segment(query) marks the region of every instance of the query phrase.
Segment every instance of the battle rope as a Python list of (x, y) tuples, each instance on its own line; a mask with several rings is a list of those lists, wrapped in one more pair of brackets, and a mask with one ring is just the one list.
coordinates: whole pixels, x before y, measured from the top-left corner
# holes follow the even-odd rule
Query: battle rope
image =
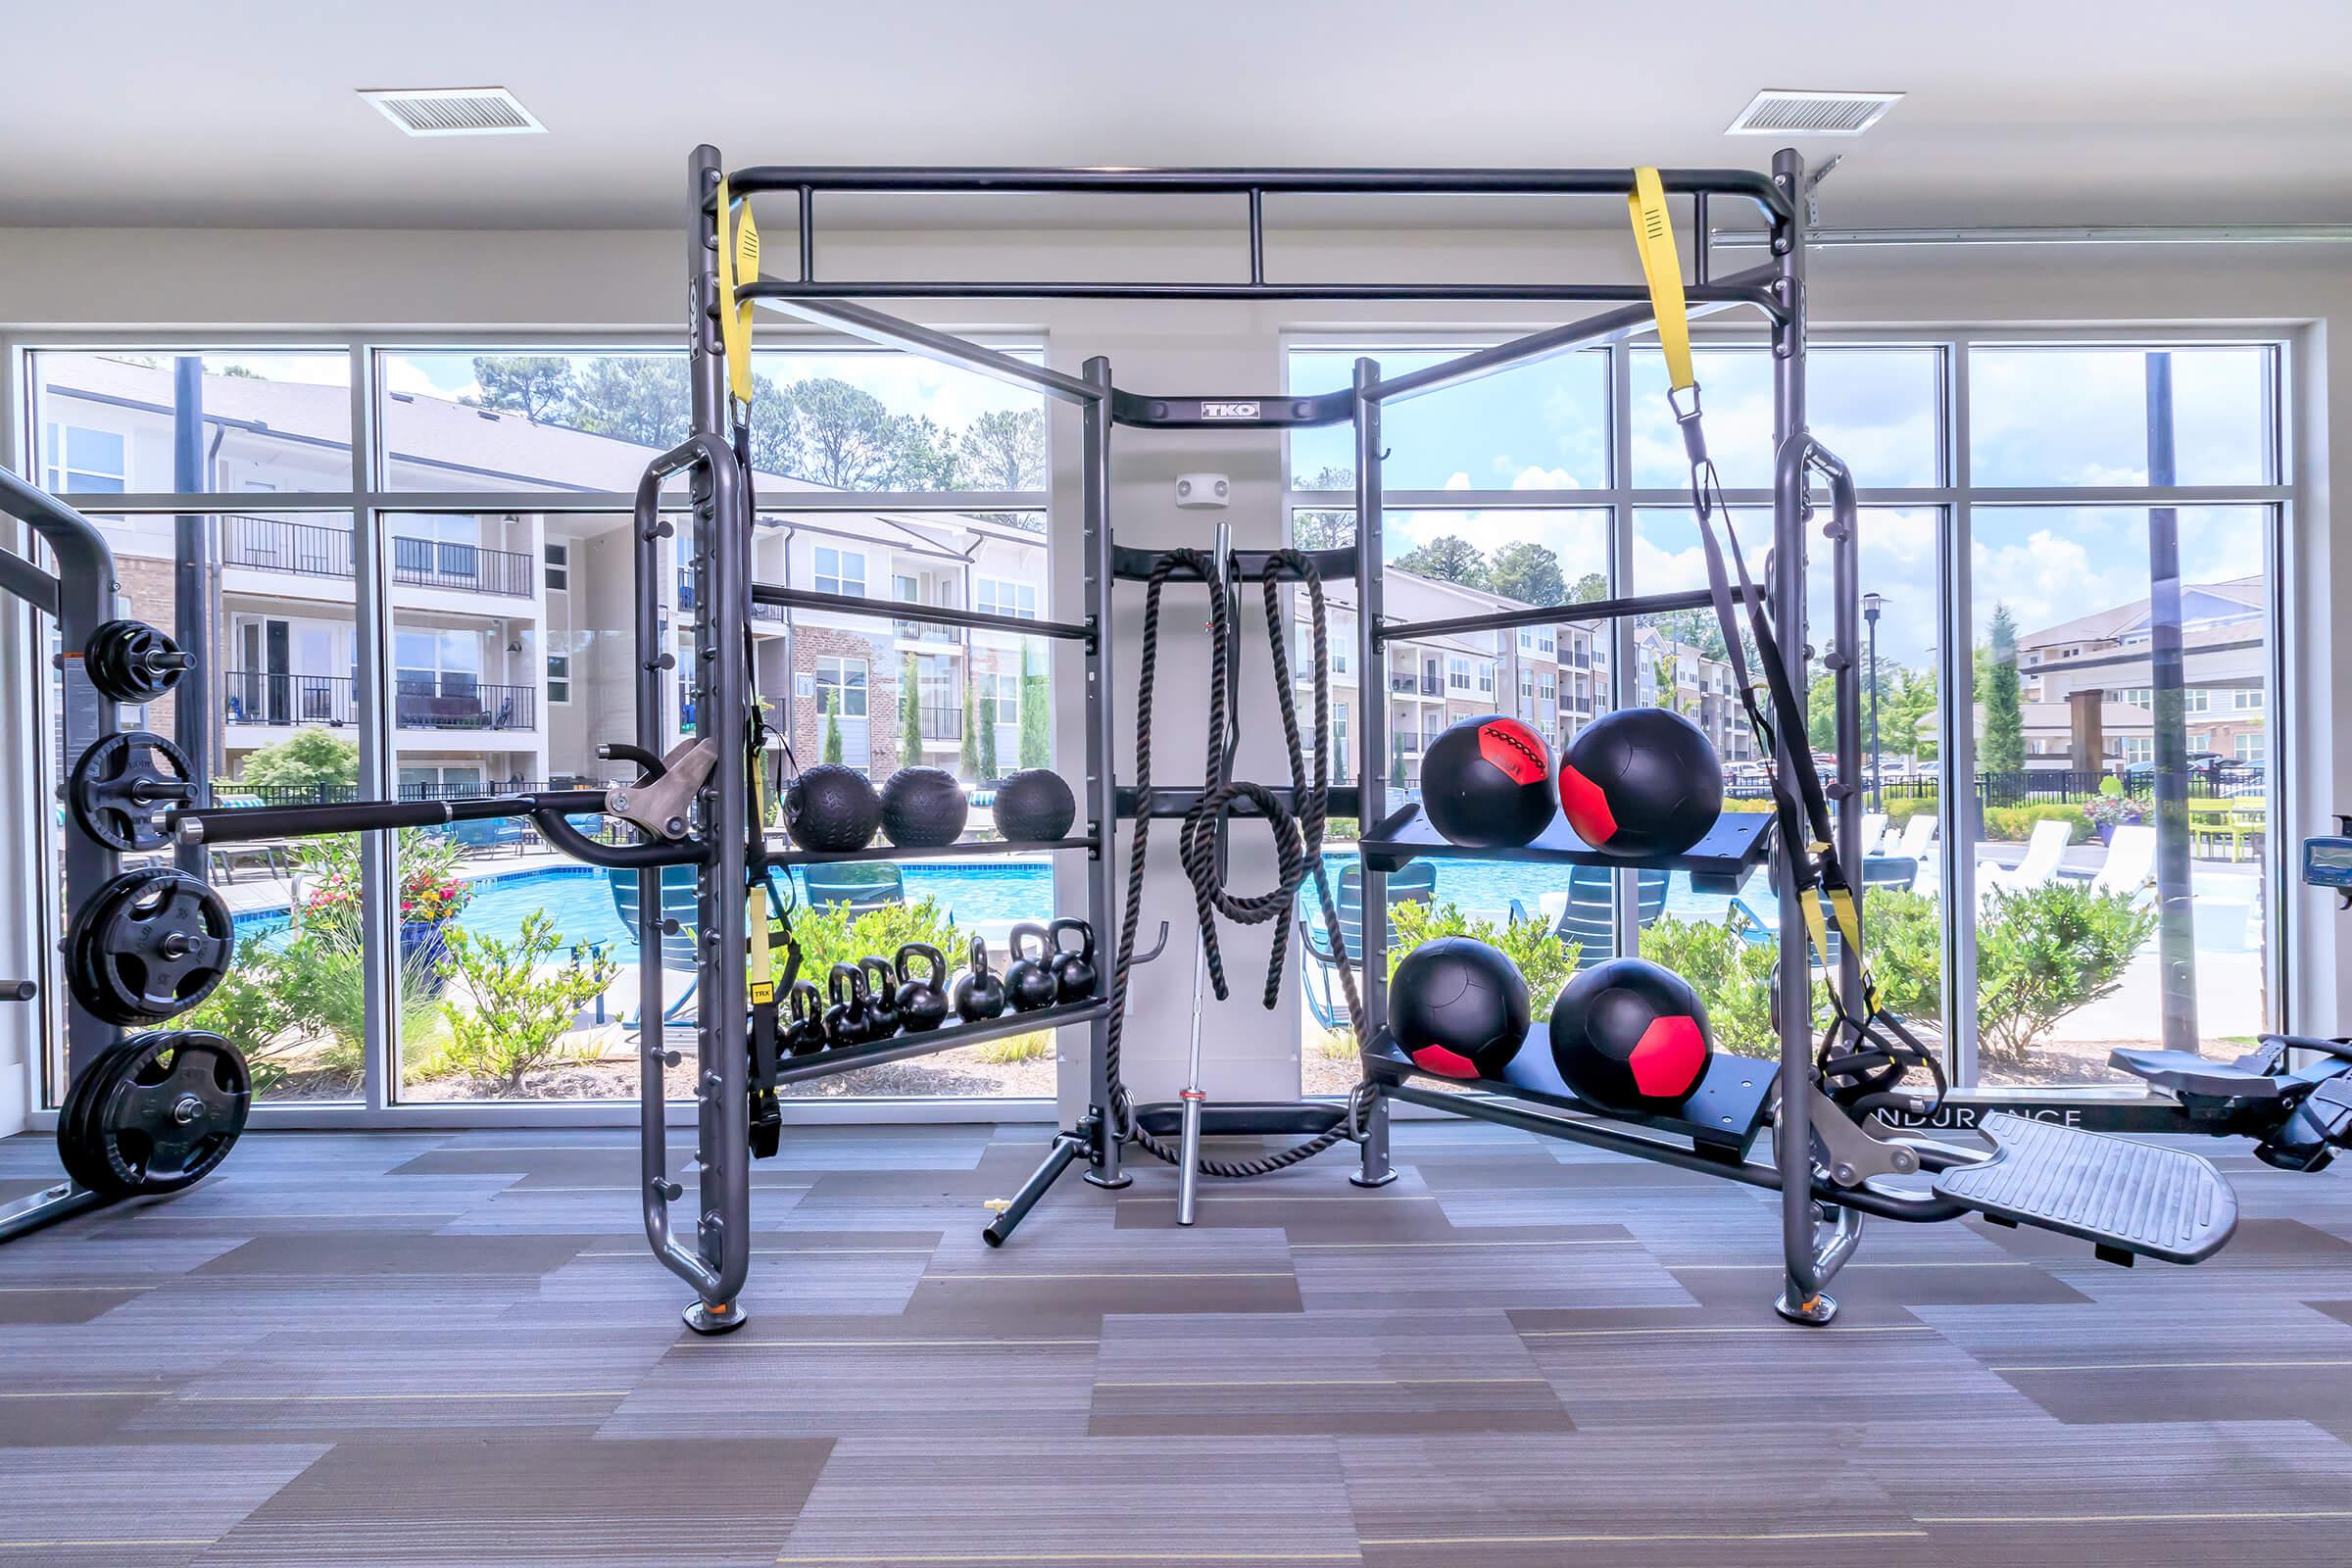
[[(1289, 916), (1299, 889), (1310, 876), (1334, 946), (1352, 1026), (1362, 1040), (1363, 1011), (1321, 851), (1328, 808), (1330, 707), (1327, 611), (1320, 575), (1312, 559), (1293, 550), (1270, 554), (1262, 579), (1273, 667), (1297, 812), (1265, 786), (1230, 778), (1226, 701), (1235, 653), (1223, 564), (1205, 552), (1182, 550), (1161, 554), (1148, 578), (1138, 689), (1135, 789), (1138, 805), (1106, 1030), (1105, 1054), (1113, 1136), (1124, 1136), (1166, 1164), (1181, 1163), (1181, 1152), (1142, 1127), (1120, 1073), (1122, 1040), (1149, 852), (1152, 718), (1161, 599), (1165, 584), (1178, 569), (1194, 568), (1209, 586), (1212, 665), (1207, 747), (1201, 798), (1186, 812), (1180, 832), (1179, 855), (1194, 891), (1205, 963), (1218, 1000), (1229, 997), (1214, 921), (1219, 912), (1243, 925), (1279, 918), (1262, 1003), (1269, 1010), (1277, 1004), (1288, 949)], [(1239, 896), (1227, 892), (1215, 849), (1220, 823), (1245, 799), (1263, 814), (1275, 836), (1278, 886), (1262, 895)], [(1281, 566), (1294, 567), (1307, 586), (1315, 677), (1314, 776), (1308, 774), (1292, 687), (1279, 587)], [(1234, 1179), (1265, 1175), (1302, 1161), (1349, 1138), (1358, 1118), (1361, 1085), (1343, 1123), (1286, 1150), (1248, 1160), (1200, 1159), (1202, 1174)]]

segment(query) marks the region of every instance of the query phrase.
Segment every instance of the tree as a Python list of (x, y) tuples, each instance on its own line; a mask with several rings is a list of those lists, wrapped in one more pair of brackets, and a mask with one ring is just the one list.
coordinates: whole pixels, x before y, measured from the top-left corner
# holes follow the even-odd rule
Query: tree
[(900, 416), (889, 422), (889, 458), (886, 480), (889, 488), (907, 490), (953, 490), (959, 486), (959, 462), (951, 434), (925, 416)]
[(1986, 772), (2017, 772), (2025, 766), (2025, 755), (2015, 620), (2005, 604), (1995, 604), (1989, 625), (1989, 641), (1982, 674), (1984, 733), (1980, 746), (1979, 766)]
[(644, 446), (666, 449), (679, 443), (687, 433), (691, 412), (688, 362), (677, 356), (602, 356), (588, 362), (581, 369), (563, 420), (581, 430), (609, 435)]
[(798, 415), (801, 475), (836, 489), (886, 489), (902, 437), (885, 406), (874, 395), (836, 377), (813, 377), (793, 384), (789, 397)]
[(961, 740), (959, 752), (959, 771), (963, 779), (969, 782), (981, 782), (978, 731), (973, 691), (967, 670), (962, 693), (961, 711)]
[(1561, 603), (1576, 604), (1592, 603), (1610, 597), (1606, 577), (1601, 572), (1588, 572), (1566, 590)]
[(1889, 757), (1927, 761), (1936, 760), (1938, 754), (1936, 732), (1932, 719), (1937, 709), (1936, 679), (1934, 670), (1913, 671), (1890, 665), (1894, 673), (1890, 684), (1882, 688), (1881, 740), (1883, 752)]
[(754, 468), (770, 474), (799, 476), (802, 470), (800, 414), (790, 395), (765, 376), (756, 374), (750, 448)]
[(901, 674), (901, 765), (915, 765), (921, 760), (922, 751), (919, 712), (919, 690), (915, 656), (910, 652), (904, 656)]
[[(1352, 544), (1357, 533), (1353, 510), (1298, 510), (1293, 514), (1293, 546), (1298, 549), (1310, 550), (1341, 548)], [(1301, 477), (1295, 486), (1298, 489), (1328, 491), (1352, 489), (1354, 485), (1353, 469), (1325, 466), (1310, 479)]]
[(822, 718), (821, 761), (840, 765), (845, 760), (845, 747), (837, 713), (834, 694), (828, 689), (820, 692), (820, 711)]
[(997, 733), (998, 702), (993, 694), (980, 700), (980, 724), (977, 751), (978, 771), (976, 777), (979, 782), (994, 782), (999, 776), (996, 737)]
[(1567, 590), (1558, 555), (1551, 548), (1530, 541), (1519, 541), (1499, 549), (1487, 568), (1485, 585), (1494, 593), (1531, 605), (1549, 606), (1566, 602)]
[(1023, 650), (1023, 666), (1021, 679), (1019, 764), (1024, 770), (1051, 766), (1051, 722), (1049, 686), (1046, 672), (1035, 664), (1032, 649), (1025, 644)]
[(1395, 565), (1425, 577), (1483, 588), (1487, 585), (1487, 564), (1477, 548), (1457, 536), (1446, 534), (1396, 559)]
[(302, 728), (284, 742), (256, 750), (246, 758), (238, 784), (248, 789), (316, 790), (320, 787), (357, 786), (359, 766), (358, 741), (345, 738), (323, 728)]
[(1651, 706), (1690, 716), (1695, 707), (1695, 701), (1682, 696), (1679, 679), (1679, 656), (1669, 648), (1654, 656), (1652, 666), (1654, 692)]
[[(1809, 744), (1817, 753), (1834, 753), (1836, 749), (1836, 678), (1834, 672), (1823, 670), (1813, 676), (1807, 695), (1807, 731)], [(1867, 746), (1867, 705), (1864, 710), (1864, 737)]]
[(956, 446), (969, 482), (976, 488), (1014, 491), (1044, 489), (1046, 482), (1046, 423), (1042, 410), (992, 410), (979, 415), (961, 434)]
[(566, 420), (575, 395), (571, 360), (565, 356), (477, 356), (471, 364), (479, 394), (467, 400), (481, 407), (521, 412), (534, 421)]
[(1696, 649), (1705, 657), (1720, 660), (1728, 656), (1716, 612), (1711, 609), (1693, 609), (1656, 613), (1646, 618), (1645, 623), (1653, 627), (1669, 640), (1686, 644)]

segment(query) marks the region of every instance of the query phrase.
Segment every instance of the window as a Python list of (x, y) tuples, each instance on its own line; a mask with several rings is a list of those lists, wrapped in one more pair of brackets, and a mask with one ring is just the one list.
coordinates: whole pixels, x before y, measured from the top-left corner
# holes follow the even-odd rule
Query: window
[(2153, 738), (2146, 736), (2126, 736), (2121, 739), (2122, 757), (2127, 765), (2150, 764), (2153, 760)]
[(549, 542), (544, 545), (545, 587), (548, 592), (567, 592), (569, 587), (569, 544), (560, 542)]
[(2277, 374), (2277, 352), (2266, 346), (2082, 347), (1988, 346), (1970, 350), (1971, 476), (1978, 485), (2068, 487), (2150, 484), (2148, 438), (2152, 401), (2167, 392), (2175, 470), (2169, 482), (2183, 485), (2262, 484), (2275, 479), (2278, 439), (2273, 382)]
[(1496, 671), (1494, 662), (1491, 661), (1479, 661), (1478, 665), (1478, 690), (1483, 695), (1492, 697), (1495, 690)]
[(1026, 581), (1016, 582), (982, 575), (975, 579), (975, 609), (985, 612), (1029, 619), (1039, 618), (1039, 583)]
[(2232, 708), (2239, 711), (2261, 711), (2265, 710), (2264, 693), (2260, 688), (2241, 688), (2234, 689), (2232, 696)]
[(45, 426), (47, 461), (44, 466), (45, 486), (54, 493), (90, 492), (121, 493), (126, 489), (125, 440), (121, 432), (52, 424)]
[[(179, 487), (172, 457), (182, 437), (192, 438), (202, 458), (188, 492), (215, 495), (353, 489), (348, 350), (323, 351), (168, 352), (34, 350), (27, 358), (34, 430), (40, 436), (37, 468), (48, 488), (63, 493), (121, 493), (134, 489), (170, 492)], [(129, 462), (133, 450), (143, 455), (134, 475)]]
[(2238, 732), (2233, 739), (2233, 754), (2236, 760), (2243, 763), (2260, 765), (2266, 761), (2265, 736), (2259, 729)]
[(820, 710), (840, 717), (861, 719), (867, 716), (867, 665), (864, 660), (820, 656), (815, 662), (815, 688)]
[(1447, 662), (1447, 687), (1449, 691), (1467, 693), (1472, 689), (1471, 672), (1471, 660), (1459, 657), (1449, 657)]
[(2207, 689), (2199, 687), (2189, 687), (2182, 692), (2183, 711), (2187, 713), (2200, 714), (2208, 712), (2211, 707), (2211, 694)]
[(863, 598), (865, 592), (865, 560), (862, 554), (826, 545), (818, 545), (813, 548), (814, 583), (817, 592)]
[(547, 662), (547, 699), (552, 706), (570, 703), (570, 676), (571, 659), (568, 653), (550, 653)]

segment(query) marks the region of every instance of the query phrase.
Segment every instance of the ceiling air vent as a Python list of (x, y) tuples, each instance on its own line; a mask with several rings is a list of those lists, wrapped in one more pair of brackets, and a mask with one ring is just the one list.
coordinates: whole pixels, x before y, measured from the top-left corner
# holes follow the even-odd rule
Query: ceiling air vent
[(359, 94), (412, 137), (542, 133), (545, 127), (504, 87), (364, 90)]
[(1728, 127), (1725, 134), (1792, 135), (1858, 135), (1870, 128), (1905, 95), (1901, 93), (1767, 89), (1759, 91)]

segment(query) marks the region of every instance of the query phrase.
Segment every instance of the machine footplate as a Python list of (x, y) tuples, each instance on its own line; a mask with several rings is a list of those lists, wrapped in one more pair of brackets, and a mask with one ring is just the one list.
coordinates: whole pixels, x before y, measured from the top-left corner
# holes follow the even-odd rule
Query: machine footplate
[(2233, 1232), (2238, 1210), (2232, 1190), (2212, 1163), (2191, 1153), (2005, 1113), (1988, 1115), (1979, 1129), (1996, 1141), (1995, 1154), (1982, 1163), (1945, 1170), (1935, 1179), (1935, 1191), (1989, 1217), (2075, 1236), (2102, 1249), (2185, 1264), (2200, 1262), (2220, 1250)]

